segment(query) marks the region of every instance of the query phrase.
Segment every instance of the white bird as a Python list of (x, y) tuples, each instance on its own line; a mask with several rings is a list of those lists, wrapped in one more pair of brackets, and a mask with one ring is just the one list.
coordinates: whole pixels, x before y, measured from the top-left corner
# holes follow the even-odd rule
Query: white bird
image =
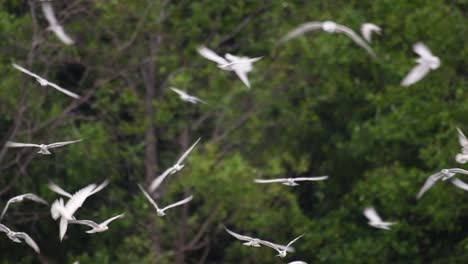
[(41, 1), (41, 5), (44, 15), (48, 21), (49, 25), (48, 30), (49, 30), (53, 31), (58, 38), (66, 45), (70, 45), (74, 44), (74, 42), (65, 32), (63, 28), (58, 22), (55, 16), (51, 1)]
[(468, 160), (468, 140), (462, 131), (457, 127), (459, 144), (462, 148), (462, 152), (458, 154), (457, 154), (455, 158), (457, 162), (463, 164), (467, 162)]
[[(248, 241), (242, 244), (246, 246), (257, 247), (261, 247), (261, 245), (260, 241), (263, 241), (263, 240), (256, 238), (248, 237), (250, 236), (241, 235), (232, 231), (225, 227), (225, 230), (231, 235), (237, 239), (243, 241)], [(294, 248), (290, 247), (286, 248), (287, 247), (282, 245), (276, 244), (273, 244), (277, 247), (282, 250), (286, 250), (289, 252), (294, 252)], [(272, 244), (274, 243), (268, 242), (270, 243)], [(266, 242), (267, 242), (269, 241), (265, 241)]]
[(402, 81), (401, 85), (405, 87), (409, 86), (417, 82), (422, 79), (426, 75), (427, 75), (430, 70), (434, 70), (438, 68), (441, 64), (440, 59), (432, 54), (428, 47), (421, 42), (419, 42), (413, 45), (413, 51), (419, 55), (419, 58), (416, 59), (417, 64), (406, 76)]
[(468, 171), (458, 168), (453, 168), (449, 169), (444, 169), (439, 172), (436, 173), (429, 176), (417, 195), (417, 199), (421, 198), (423, 194), (429, 190), (436, 182), (440, 180), (444, 181), (453, 177), (454, 175), (459, 174), (463, 174), (468, 175)]
[(108, 224), (117, 219), (124, 217), (124, 214), (120, 214), (120, 215), (115, 216), (99, 224), (95, 223), (94, 221), (88, 220), (69, 220), (68, 222), (71, 224), (79, 224), (86, 225), (93, 228), (85, 232), (88, 233), (94, 233), (103, 232), (107, 230), (108, 230)]
[(365, 23), (361, 25), (361, 33), (364, 38), (367, 42), (371, 43), (371, 34), (374, 32), (380, 35), (381, 29), (380, 27), (374, 24), (370, 23)]
[(260, 243), (266, 246), (270, 247), (274, 249), (278, 252), (278, 256), (282, 258), (286, 257), (286, 256), (288, 252), (288, 248), (295, 242), (303, 236), (305, 235), (303, 234), (302, 234), (287, 244), (284, 249), (279, 248), (276, 244), (266, 241), (260, 241)]
[(257, 183), (281, 183), (288, 186), (296, 186), (300, 184), (296, 183), (298, 181), (320, 181), (328, 179), (328, 176), (321, 176), (319, 177), (307, 177), (289, 178), (269, 179), (255, 179), (254, 181)]
[(285, 36), (281, 38), (278, 44), (281, 44), (299, 36), (307, 32), (315, 30), (322, 30), (328, 33), (342, 33), (353, 40), (356, 44), (365, 49), (371, 56), (375, 57), (375, 54), (370, 46), (357, 34), (351, 29), (343, 25), (336, 23), (332, 21), (327, 21), (321, 22), (315, 21), (317, 22), (308, 22), (300, 25), (286, 34)]
[(78, 99), (80, 98), (80, 96), (72, 92), (61, 87), (56, 84), (51, 82), (28, 70), (21, 66), (14, 63), (13, 62), (13, 67), (26, 74), (30, 76), (34, 77), (39, 84), (44, 87), (46, 86), (50, 86), (63, 93), (73, 98)]
[(452, 178), (451, 180), (452, 184), (453, 184), (457, 187), (463, 190), (468, 191), (468, 184), (457, 178)]
[(386, 230), (390, 230), (390, 226), (396, 224), (396, 222), (384, 222), (377, 213), (375, 209), (372, 207), (368, 207), (364, 209), (364, 214), (368, 219), (369, 220), (368, 224), (373, 227)]
[(200, 137), (190, 148), (186, 150), (173, 166), (170, 167), (164, 171), (161, 175), (154, 179), (150, 185), (149, 190), (152, 192), (158, 188), (159, 186), (169, 174), (173, 174), (182, 170), (185, 165), (183, 163), (184, 161), (201, 139)]
[(45, 201), (45, 200), (38, 196), (32, 193), (28, 193), (20, 195), (19, 195), (9, 199), (0, 216), (0, 220), (3, 219), (4, 216), (10, 204), (22, 202), (26, 199), (39, 203), (41, 203), (47, 205), (49, 204)]
[(178, 89), (173, 87), (170, 87), (171, 90), (178, 94), (181, 100), (195, 104), (199, 102), (206, 104), (206, 102), (202, 100), (195, 96), (190, 95), (184, 91)]
[(23, 232), (15, 232), (9, 229), (9, 228), (2, 224), (0, 224), (0, 232), (5, 232), (9, 239), (10, 239), (14, 242), (18, 243), (22, 243), (22, 240), (32, 248), (33, 248), (35, 252), (39, 254), (40, 250), (38, 246), (34, 240), (27, 234)]
[(253, 58), (245, 57), (240, 57), (227, 53), (224, 58), (218, 55), (213, 51), (204, 46), (200, 46), (196, 49), (200, 55), (207, 59), (218, 63), (218, 67), (224, 70), (230, 71), (234, 71), (244, 84), (250, 89), (250, 83), (247, 76), (247, 73), (253, 70), (253, 63), (261, 59), (262, 57)]
[(72, 220), (76, 220), (73, 215), (83, 204), (86, 199), (90, 196), (96, 193), (101, 190), (107, 186), (109, 182), (106, 179), (103, 183), (96, 187), (96, 184), (91, 184), (85, 187), (73, 194), (66, 204), (64, 202), (62, 198), (60, 198), (53, 203), (51, 207), (51, 214), (53, 219), (56, 220), (60, 217), (60, 223), (59, 227), (60, 233), (60, 240), (62, 240), (67, 230), (68, 225), (68, 221)]
[(70, 141), (53, 143), (51, 144), (41, 144), (21, 143), (9, 141), (6, 142), (5, 147), (11, 148), (26, 147), (36, 147), (40, 149), (37, 153), (48, 155), (52, 153), (48, 149), (60, 147), (70, 144), (75, 143), (82, 141), (82, 138), (78, 140)]
[(161, 209), (160, 209), (156, 203), (146, 191), (138, 184), (138, 186), (148, 200), (154, 207), (156, 209), (157, 213), (158, 216), (162, 216), (166, 215), (165, 210), (181, 205), (187, 203), (193, 199), (193, 196), (190, 196), (182, 200), (175, 203), (169, 205)]

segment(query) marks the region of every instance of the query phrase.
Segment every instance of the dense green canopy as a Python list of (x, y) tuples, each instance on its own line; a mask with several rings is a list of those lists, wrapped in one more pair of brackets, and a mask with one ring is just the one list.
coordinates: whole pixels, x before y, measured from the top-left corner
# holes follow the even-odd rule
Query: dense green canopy
[[(0, 263), (123, 263), (285, 263), (295, 260), (320, 263), (468, 263), (468, 194), (447, 182), (438, 183), (419, 200), (414, 198), (427, 177), (443, 168), (468, 167), (454, 161), (459, 150), (456, 126), (468, 133), (467, 72), (468, 3), (464, 1), (389, 1), (168, 1), (74, 0), (53, 2), (57, 18), (77, 44), (66, 46), (49, 30), (38, 0), (2, 0), (0, 11), (0, 117), (1, 145), (8, 141), (46, 143), (83, 138), (83, 142), (52, 150), (52, 155), (38, 155), (34, 149), (2, 149), (0, 153), (0, 208), (13, 196), (28, 192), (36, 193), (50, 202), (59, 197), (46, 187), (50, 179), (72, 193), (88, 184), (110, 179), (110, 185), (87, 200), (75, 217), (99, 222), (123, 212), (125, 217), (110, 224), (108, 232), (88, 235), (84, 226), (71, 225), (63, 242), (59, 241), (58, 224), (45, 206), (29, 202), (12, 205), (2, 223), (14, 230), (27, 232), (40, 246), (41, 254), (0, 234)], [(278, 39), (302, 22), (332, 20), (358, 31), (360, 24), (373, 22), (383, 29), (382, 35), (375, 35), (371, 45), (377, 55), (375, 60), (345, 35), (312, 32), (277, 46)], [(165, 205), (192, 194), (195, 199), (185, 206), (171, 209), (165, 217), (159, 218), (137, 187), (138, 183), (145, 185), (174, 163), (180, 154), (201, 136), (201, 142), (189, 157), (182, 172), (169, 176), (155, 195), (158, 203)], [(197, 54), (196, 48), (202, 44), (222, 55), (226, 53), (252, 57), (264, 56), (249, 74), (252, 89), (248, 90), (234, 73), (220, 70), (216, 65)], [(423, 41), (441, 61), (441, 67), (431, 72), (421, 81), (405, 89), (399, 83), (415, 64), (412, 44)], [(247, 248), (224, 231), (224, 226), (240, 233), (283, 244), (305, 232), (304, 237), (294, 244), (297, 251), (280, 260), (271, 248)], [(81, 100), (75, 100), (49, 87), (43, 87), (11, 66), (13, 61), (81, 95)], [(329, 175), (329, 180), (290, 187), (279, 184), (255, 184), (253, 179)], [(384, 219), (398, 222), (390, 232), (369, 227), (361, 211), (372, 204)], [(182, 101), (170, 89), (171, 85), (209, 102), (195, 105)]]

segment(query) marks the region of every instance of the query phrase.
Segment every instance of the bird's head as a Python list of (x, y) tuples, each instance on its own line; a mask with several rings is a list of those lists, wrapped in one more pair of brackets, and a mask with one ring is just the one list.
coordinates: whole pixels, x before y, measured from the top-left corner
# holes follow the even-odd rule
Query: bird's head
[(457, 154), (455, 158), (457, 162), (463, 164), (467, 162), (468, 160), (468, 154)]

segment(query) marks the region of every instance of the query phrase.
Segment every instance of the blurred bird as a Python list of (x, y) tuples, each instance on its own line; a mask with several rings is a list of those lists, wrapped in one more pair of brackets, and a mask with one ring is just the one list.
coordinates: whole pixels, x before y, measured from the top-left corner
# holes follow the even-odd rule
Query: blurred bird
[(67, 95), (73, 98), (78, 99), (80, 98), (80, 96), (57, 85), (57, 84), (50, 82), (49, 81), (30, 71), (21, 66), (17, 65), (18, 64), (12, 63), (13, 67), (26, 74), (35, 78), (40, 85), (44, 87), (46, 86), (50, 86)]
[(462, 148), (462, 152), (458, 154), (457, 154), (455, 158), (457, 162), (463, 164), (467, 162), (468, 160), (468, 140), (462, 131), (457, 127), (459, 144)]
[(343, 25), (336, 23), (332, 21), (327, 21), (321, 22), (315, 21), (317, 22), (310, 22), (304, 23), (300, 25), (286, 34), (285, 36), (281, 38), (278, 44), (281, 44), (306, 33), (307, 32), (317, 30), (322, 30), (328, 33), (342, 33), (353, 40), (356, 44), (365, 49), (371, 56), (375, 57), (375, 54), (370, 46), (357, 34), (351, 29)]
[[(73, 215), (83, 204), (86, 199), (90, 196), (98, 192), (107, 186), (109, 182), (106, 180), (98, 186), (96, 188), (96, 184), (91, 184), (81, 189), (71, 196), (69, 200), (64, 204), (63, 198), (60, 198), (53, 203), (51, 207), (51, 214), (53, 219), (56, 220), (60, 217), (60, 223), (59, 227), (60, 233), (60, 240), (62, 240), (67, 230), (68, 221), (72, 220), (76, 220)], [(55, 192), (64, 195), (65, 191), (61, 192), (57, 192), (57, 188), (50, 188)]]
[(453, 184), (457, 187), (463, 190), (468, 191), (468, 184), (464, 182), (457, 178), (452, 178), (451, 180), (452, 184)]
[(160, 209), (156, 203), (146, 191), (138, 184), (138, 186), (142, 192), (149, 202), (153, 205), (157, 212), (157, 215), (160, 216), (165, 216), (165, 210), (187, 203), (193, 199), (193, 196), (190, 196), (182, 200), (175, 203), (169, 205), (161, 209)]
[(10, 230), (9, 228), (2, 224), (0, 224), (0, 232), (5, 232), (9, 239), (10, 239), (14, 242), (18, 243), (22, 243), (22, 240), (32, 248), (33, 248), (35, 252), (39, 254), (40, 250), (38, 246), (34, 240), (27, 234), (23, 232), (15, 232)]
[(296, 183), (298, 181), (320, 181), (328, 179), (328, 176), (321, 176), (319, 177), (307, 177), (289, 178), (269, 179), (255, 179), (254, 181), (257, 183), (281, 183), (288, 186), (296, 186), (300, 184)]
[(377, 213), (375, 209), (372, 207), (368, 207), (364, 209), (364, 215), (368, 218), (369, 222), (368, 223), (369, 225), (379, 229), (390, 230), (390, 226), (396, 224), (396, 222), (384, 222)]
[(169, 174), (173, 174), (182, 170), (185, 165), (181, 163), (185, 162), (184, 161), (201, 139), (200, 137), (189, 149), (185, 151), (175, 164), (164, 171), (161, 175), (154, 179), (150, 185), (149, 190), (152, 192), (158, 188), (159, 186)]
[(436, 182), (440, 180), (444, 181), (453, 177), (454, 175), (459, 174), (463, 174), (468, 175), (468, 171), (458, 168), (453, 168), (449, 169), (444, 169), (437, 173), (430, 175), (422, 187), (417, 195), (417, 199), (421, 198), (423, 194), (429, 190)]
[(381, 29), (380, 27), (374, 24), (370, 23), (365, 23), (361, 25), (361, 33), (364, 38), (367, 42), (371, 43), (371, 34), (374, 32), (380, 35)]
[(211, 50), (204, 46), (200, 46), (196, 49), (200, 55), (207, 59), (218, 63), (218, 67), (224, 70), (229, 71), (234, 71), (241, 80), (249, 89), (251, 88), (250, 83), (247, 76), (247, 73), (253, 70), (253, 63), (261, 59), (262, 57), (253, 58), (245, 57), (240, 57), (227, 53), (225, 54), (225, 58), (221, 57)]
[(289, 264), (308, 264), (306, 262), (302, 261), (294, 261), (292, 262), (287, 263)]
[(417, 64), (406, 76), (402, 81), (401, 85), (405, 87), (409, 86), (417, 82), (422, 79), (426, 75), (427, 75), (430, 70), (434, 70), (438, 68), (441, 64), (440, 59), (432, 54), (428, 47), (421, 42), (419, 42), (413, 45), (413, 51), (419, 55), (420, 57), (416, 59)]
[(26, 199), (39, 203), (41, 203), (47, 205), (49, 204), (45, 201), (45, 200), (38, 196), (32, 193), (26, 193), (28, 194), (24, 194), (16, 196), (8, 200), (8, 201), (0, 216), (0, 220), (2, 220), (10, 204), (22, 202)]
[(192, 104), (196, 104), (199, 102), (206, 104), (206, 102), (198, 98), (199, 97), (192, 96), (186, 93), (186, 92), (173, 87), (170, 87), (171, 90), (178, 94), (181, 100), (192, 103)]
[[(232, 236), (239, 240), (246, 241), (248, 241), (242, 244), (246, 246), (257, 247), (261, 247), (261, 245), (260, 241), (263, 241), (257, 238), (253, 238), (248, 236), (242, 235), (239, 234), (232, 231), (225, 227), (224, 227), (227, 232)], [(274, 244), (277, 248), (281, 249), (282, 250), (286, 250), (289, 252), (294, 252), (294, 248), (290, 247), (286, 248), (287, 247), (282, 245), (276, 244)], [(266, 242), (273, 244), (271, 242), (265, 241)]]
[(63, 28), (58, 22), (55, 16), (51, 1), (41, 1), (41, 6), (45, 17), (48, 21), (49, 25), (48, 30), (49, 30), (53, 31), (58, 38), (66, 45), (70, 45), (74, 44), (74, 42), (65, 32)]
[(260, 243), (264, 245), (274, 249), (278, 252), (278, 256), (282, 258), (286, 257), (288, 250), (289, 247), (304, 235), (304, 233), (288, 243), (284, 249), (280, 249), (276, 244), (266, 241), (261, 240)]
[(48, 155), (52, 153), (48, 149), (60, 147), (70, 144), (76, 143), (82, 141), (82, 139), (78, 140), (61, 142), (54, 143), (46, 145), (47, 144), (41, 144), (21, 143), (9, 141), (6, 142), (5, 147), (11, 148), (28, 147), (36, 147), (40, 149), (37, 153)]
[(108, 224), (117, 219), (124, 217), (124, 214), (120, 214), (120, 215), (115, 216), (99, 224), (95, 223), (94, 221), (88, 220), (69, 220), (68, 222), (71, 224), (77, 224), (86, 225), (93, 228), (85, 232), (88, 233), (94, 233), (103, 232), (107, 230), (108, 230)]

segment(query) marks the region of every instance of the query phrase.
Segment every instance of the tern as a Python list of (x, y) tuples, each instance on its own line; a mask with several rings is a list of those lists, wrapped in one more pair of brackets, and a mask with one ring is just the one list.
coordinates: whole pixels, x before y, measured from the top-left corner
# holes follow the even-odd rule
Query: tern
[(458, 137), (459, 143), (462, 148), (462, 152), (458, 154), (457, 154), (455, 158), (457, 162), (463, 164), (467, 162), (468, 160), (468, 140), (462, 131), (458, 128), (457, 129), (458, 133)]
[(165, 210), (181, 205), (187, 203), (193, 199), (193, 196), (190, 196), (182, 200), (175, 203), (169, 205), (161, 209), (160, 209), (156, 203), (146, 191), (138, 184), (138, 186), (148, 200), (154, 207), (156, 209), (158, 217), (159, 216), (164, 216), (166, 215)]
[(41, 4), (42, 10), (46, 19), (48, 20), (49, 25), (48, 30), (49, 30), (53, 31), (58, 38), (66, 45), (70, 45), (74, 44), (74, 42), (65, 32), (63, 28), (58, 22), (55, 16), (54, 11), (52, 5), (52, 3), (48, 1), (42, 1)]
[[(56, 220), (60, 217), (60, 223), (59, 227), (60, 233), (60, 240), (62, 240), (67, 230), (68, 221), (72, 220), (76, 220), (73, 215), (83, 204), (86, 199), (90, 196), (98, 192), (107, 186), (109, 182), (106, 180), (98, 186), (96, 188), (96, 184), (91, 184), (81, 189), (71, 196), (69, 200), (65, 204), (62, 198), (60, 198), (53, 203), (51, 207), (51, 214), (53, 219)], [(65, 195), (61, 192), (58, 192), (51, 188), (54, 191), (62, 195)], [(61, 190), (65, 193), (67, 192)]]
[(199, 46), (197, 49), (198, 53), (205, 58), (214, 62), (218, 63), (218, 67), (224, 70), (230, 71), (234, 71), (244, 84), (250, 89), (251, 87), (250, 83), (247, 76), (247, 73), (253, 70), (253, 63), (259, 61), (262, 57), (251, 58), (247, 57), (240, 57), (227, 53), (225, 54), (225, 58), (221, 57), (213, 51), (204, 46)]
[(328, 179), (328, 176), (321, 176), (319, 177), (309, 177), (289, 178), (269, 179), (255, 179), (254, 181), (257, 183), (281, 183), (288, 186), (296, 186), (300, 184), (296, 183), (298, 181), (320, 181)]
[(80, 98), (80, 96), (72, 92), (61, 87), (56, 84), (51, 82), (28, 70), (21, 66), (14, 63), (13, 62), (13, 67), (26, 74), (35, 78), (40, 85), (44, 87), (46, 86), (50, 86), (63, 93), (73, 98), (78, 99)]
[(406, 76), (402, 81), (401, 85), (405, 87), (409, 86), (417, 82), (422, 79), (426, 75), (427, 75), (430, 70), (435, 70), (439, 67), (441, 63), (439, 57), (433, 55), (427, 46), (421, 42), (419, 42), (413, 45), (413, 51), (419, 55), (419, 58), (416, 59), (417, 64)]
[(357, 34), (351, 29), (343, 25), (336, 23), (332, 21), (325, 21), (323, 22), (315, 21), (313, 22), (308, 22), (300, 25), (291, 31), (281, 38), (278, 44), (281, 44), (299, 36), (309, 31), (320, 30), (324, 31), (328, 33), (342, 33), (350, 38), (358, 45), (366, 50), (371, 56), (375, 57), (375, 54), (370, 46)]
[(468, 175), (468, 171), (458, 168), (452, 168), (450, 169), (444, 169), (439, 172), (436, 173), (429, 176), (417, 195), (417, 199), (421, 198), (423, 194), (429, 190), (436, 182), (440, 180), (444, 181), (451, 178), (457, 174), (463, 174)]
[[(242, 244), (246, 246), (257, 247), (261, 247), (261, 245), (260, 241), (264, 241), (263, 240), (256, 238), (254, 238), (236, 233), (232, 231), (225, 227), (225, 229), (228, 233), (234, 237), (239, 240), (246, 241), (248, 241)], [(286, 250), (289, 252), (294, 252), (294, 248), (290, 247), (286, 248), (286, 246), (275, 244), (275, 246), (282, 250)], [(268, 242), (272, 244), (274, 243)]]
[(49, 144), (41, 144), (21, 143), (9, 141), (5, 144), (5, 147), (11, 148), (28, 147), (36, 147), (40, 149), (37, 153), (48, 155), (52, 154), (51, 153), (48, 149), (60, 147), (70, 144), (76, 143), (82, 141), (82, 138), (78, 140), (60, 142)]
[(185, 165), (183, 163), (184, 161), (198, 143), (201, 139), (200, 137), (189, 149), (187, 149), (177, 161), (174, 165), (165, 170), (161, 175), (154, 179), (150, 185), (149, 190), (152, 192), (157, 189), (164, 180), (169, 174), (173, 174), (182, 170)]
[(14, 242), (18, 243), (22, 243), (22, 240), (32, 248), (33, 248), (35, 252), (39, 254), (40, 250), (38, 246), (34, 240), (27, 234), (23, 232), (15, 232), (9, 229), (9, 228), (2, 224), (0, 224), (0, 232), (5, 232), (9, 239), (10, 239)]
[(396, 224), (396, 222), (384, 222), (377, 213), (375, 209), (372, 207), (368, 207), (364, 209), (364, 214), (368, 219), (369, 220), (368, 224), (371, 226), (379, 229), (390, 230), (390, 226)]
[(195, 96), (190, 95), (184, 91), (178, 89), (173, 87), (170, 87), (171, 90), (178, 94), (181, 100), (192, 103), (192, 104), (196, 104), (199, 102), (206, 104), (206, 102), (202, 100)]
[(371, 43), (371, 34), (374, 32), (380, 35), (381, 29), (380, 27), (374, 24), (370, 23), (365, 23), (361, 25), (361, 33), (364, 38), (367, 42)]
[(25, 194), (19, 195), (9, 199), (0, 216), (0, 220), (2, 220), (10, 204), (22, 202), (26, 199), (39, 203), (41, 203), (47, 205), (49, 204), (45, 201), (45, 200), (38, 196), (32, 193), (27, 193)]
[(278, 256), (282, 258), (286, 257), (288, 250), (289, 247), (295, 242), (303, 236), (305, 235), (303, 234), (291, 241), (286, 245), (284, 249), (279, 248), (276, 244), (266, 241), (260, 241), (260, 243), (266, 246), (270, 247), (274, 249), (278, 252)]
[(93, 233), (105, 232), (104, 231), (108, 230), (108, 224), (117, 219), (124, 217), (124, 214), (120, 214), (120, 215), (115, 216), (99, 224), (95, 223), (94, 221), (88, 220), (69, 220), (68, 222), (71, 224), (79, 224), (86, 225), (93, 228), (85, 232), (90, 234)]

